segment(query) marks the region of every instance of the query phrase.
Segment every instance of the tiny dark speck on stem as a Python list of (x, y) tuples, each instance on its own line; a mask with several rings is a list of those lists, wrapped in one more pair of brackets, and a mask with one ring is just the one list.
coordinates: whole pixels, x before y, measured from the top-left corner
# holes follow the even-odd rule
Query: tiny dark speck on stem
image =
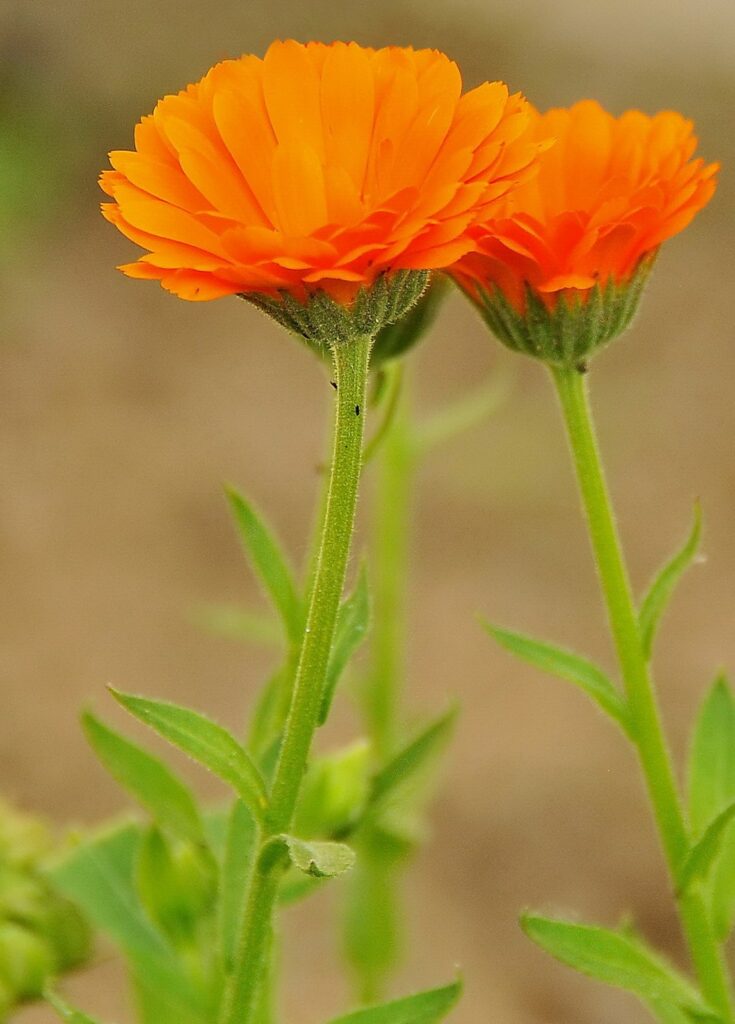
[(332, 380), (330, 383), (331, 387), (336, 391), (338, 390), (338, 386), (336, 381)]
[(359, 416), (360, 414), (360, 407), (361, 406), (357, 405), (355, 407), (355, 412), (356, 416)]

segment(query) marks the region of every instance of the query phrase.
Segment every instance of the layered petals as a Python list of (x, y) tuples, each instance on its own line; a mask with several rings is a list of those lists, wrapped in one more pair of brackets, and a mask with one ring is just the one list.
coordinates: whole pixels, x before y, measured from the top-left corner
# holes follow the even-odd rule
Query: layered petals
[(112, 201), (103, 205), (104, 215), (147, 253), (121, 269), (131, 277), (159, 280), (163, 287), (186, 299), (209, 299), (236, 293), (289, 291), (300, 299), (320, 288), (342, 303), (387, 271), (443, 268), (471, 251), (471, 227), (496, 215), (517, 185), (530, 177), (543, 142), (529, 133), (530, 109), (525, 100), (499, 83), (486, 84), (463, 95), (459, 68), (441, 52), (400, 48), (368, 49), (353, 43), (301, 44), (291, 40), (273, 43), (263, 59), (247, 56), (216, 65), (203, 79), (178, 94), (165, 97), (135, 129), (135, 150), (110, 153), (112, 169), (102, 173), (101, 185)]
[(538, 173), (513, 192), (472, 230), (477, 250), (459, 261), (452, 273), (471, 296), (497, 286), (519, 312), (523, 312), (528, 285), (552, 308), (560, 295), (586, 297), (595, 285), (620, 284), (630, 279), (643, 260), (654, 253), (662, 242), (682, 230), (713, 195), (718, 165), (691, 158), (697, 146), (692, 123), (675, 112), (663, 112), (651, 117), (632, 110), (615, 119), (594, 101), (583, 101), (568, 109), (554, 109), (542, 115), (532, 110), (532, 135), (538, 140), (552, 137), (557, 141), (540, 156)]

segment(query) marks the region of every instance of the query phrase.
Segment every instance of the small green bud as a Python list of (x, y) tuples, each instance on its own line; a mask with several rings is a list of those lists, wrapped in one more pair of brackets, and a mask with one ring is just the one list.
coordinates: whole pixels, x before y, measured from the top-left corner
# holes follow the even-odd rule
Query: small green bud
[(16, 1002), (26, 999), (36, 998), (41, 995), (47, 981), (54, 971), (56, 966), (54, 957), (48, 942), (22, 925), (7, 921), (0, 923), (0, 978)]
[(153, 827), (143, 836), (138, 855), (136, 875), (137, 886), (141, 901), (151, 919), (176, 945), (187, 946), (193, 941), (202, 918), (208, 916), (212, 910), (216, 891), (216, 877), (214, 865), (206, 853), (189, 842), (169, 839), (158, 829)]
[(370, 748), (366, 741), (359, 741), (337, 752), (315, 760), (307, 773), (299, 803), (295, 830), (299, 835), (311, 838), (330, 838), (335, 839), (348, 834), (359, 818), (367, 802), (370, 782)]
[(560, 293), (552, 307), (529, 286), (525, 288), (525, 309), (521, 313), (496, 285), (492, 290), (478, 288), (472, 299), (491, 330), (502, 343), (512, 350), (526, 354), (550, 364), (570, 368), (583, 368), (591, 356), (630, 325), (636, 313), (643, 290), (654, 261), (654, 256), (643, 259), (629, 279), (618, 283), (611, 278), (603, 285), (598, 284), (587, 293), (576, 292)]

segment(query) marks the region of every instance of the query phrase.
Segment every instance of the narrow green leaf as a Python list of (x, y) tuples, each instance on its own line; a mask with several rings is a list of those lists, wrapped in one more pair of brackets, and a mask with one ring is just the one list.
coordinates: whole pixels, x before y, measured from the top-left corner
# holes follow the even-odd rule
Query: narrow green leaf
[(574, 684), (582, 689), (589, 696), (629, 734), (630, 728), (628, 711), (625, 699), (605, 673), (589, 661), (567, 650), (535, 640), (527, 636), (502, 629), (482, 620), (483, 627), (503, 648), (536, 667)]
[(238, 529), (241, 542), (265, 588), (282, 618), (287, 636), (294, 641), (299, 638), (302, 628), (303, 611), (292, 571), (287, 560), (273, 534), (252, 507), (238, 491), (228, 486), (226, 492)]
[(285, 855), (296, 868), (308, 875), (318, 878), (326, 878), (335, 877), (348, 871), (355, 865), (355, 853), (348, 845), (341, 843), (311, 841), (307, 842), (286, 834), (282, 834), (269, 839), (261, 851), (260, 864), (265, 868), (276, 858)]
[(329, 1024), (437, 1024), (445, 1018), (461, 996), (462, 984), (458, 981), (450, 985), (423, 992), (378, 1006), (365, 1008), (332, 1020)]
[(706, 1014), (711, 1012), (694, 987), (661, 957), (636, 938), (605, 929), (550, 919), (527, 913), (522, 919), (522, 928), (531, 939), (557, 959), (580, 972), (607, 984), (625, 989), (635, 994), (648, 1004), (655, 1002), (667, 1003), (688, 1011)]
[(235, 952), (238, 924), (241, 917), (246, 884), (251, 869), (256, 847), (257, 830), (254, 818), (244, 803), (238, 800), (233, 805), (229, 818), (227, 838), (221, 873), (221, 881), (218, 902), (218, 924), (221, 958), (227, 974), (231, 968)]
[(326, 675), (319, 720), (319, 724), (323, 725), (327, 719), (338, 682), (350, 659), (367, 635), (370, 617), (370, 600), (366, 568), (363, 563), (353, 592), (340, 607), (336, 625), (335, 634)]
[(271, 613), (261, 614), (231, 604), (208, 604), (195, 609), (191, 614), (191, 619), (202, 629), (216, 635), (232, 640), (256, 644), (271, 648), (280, 646), (282, 642), (282, 630), (277, 619)]
[(713, 820), (697, 843), (691, 848), (678, 873), (678, 892), (683, 892), (699, 881), (705, 880), (721, 850), (723, 840), (726, 830), (735, 816), (735, 803), (732, 803)]
[(640, 605), (639, 620), (642, 643), (647, 657), (651, 656), (656, 629), (677, 584), (682, 575), (692, 563), (697, 553), (701, 538), (702, 521), (700, 504), (696, 503), (694, 509), (694, 521), (689, 535), (685, 542), (673, 557), (656, 575)]
[(403, 783), (426, 764), (444, 745), (451, 733), (459, 710), (455, 705), (428, 725), (411, 741), (403, 748), (374, 776), (371, 799), (373, 803), (383, 799), (390, 792)]
[(344, 944), (346, 957), (359, 981), (365, 1002), (370, 1001), (370, 993), (382, 992), (386, 979), (399, 963), (402, 951), (402, 933), (396, 867), (392, 859), (378, 856), (368, 847), (360, 846), (360, 857), (347, 891), (347, 902), (344, 924)]
[(88, 739), (100, 760), (117, 781), (149, 811), (158, 824), (175, 834), (196, 843), (204, 841), (203, 827), (196, 802), (191, 792), (163, 762), (107, 726), (90, 713), (85, 713), (81, 719)]
[[(690, 752), (688, 790), (690, 823), (695, 836), (701, 838), (710, 824), (735, 801), (735, 697), (724, 676), (720, 676), (715, 682), (705, 699), (695, 725)], [(719, 940), (724, 942), (732, 929), (735, 918), (735, 824), (731, 823), (725, 829), (720, 841), (721, 853), (711, 873), (707, 886), (714, 930)]]
[(48, 989), (44, 994), (44, 998), (53, 1008), (57, 1013), (60, 1018), (68, 1024), (99, 1024), (98, 1020), (83, 1012), (73, 1008), (61, 998), (58, 994)]
[(111, 689), (114, 698), (133, 715), (175, 746), (229, 784), (259, 818), (268, 804), (266, 788), (259, 771), (242, 745), (224, 728), (198, 712), (173, 704), (130, 695)]

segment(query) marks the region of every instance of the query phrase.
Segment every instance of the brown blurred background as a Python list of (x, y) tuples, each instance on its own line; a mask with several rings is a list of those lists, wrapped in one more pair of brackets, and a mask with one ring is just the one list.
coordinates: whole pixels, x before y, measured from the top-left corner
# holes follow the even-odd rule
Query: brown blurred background
[[(582, 0), (377, 0), (348, 3), (265, 0), (0, 0), (0, 677), (2, 688), (0, 764), (3, 793), (57, 821), (95, 822), (125, 805), (84, 744), (76, 719), (82, 703), (111, 713), (104, 683), (191, 702), (238, 726), (271, 657), (200, 632), (187, 617), (201, 601), (261, 601), (239, 554), (220, 490), (222, 479), (235, 481), (269, 513), (296, 559), (303, 555), (325, 425), (325, 379), (311, 354), (235, 299), (191, 305), (115, 273), (114, 264), (131, 259), (132, 247), (98, 216), (95, 178), (108, 150), (131, 145), (133, 124), (161, 95), (194, 80), (220, 58), (264, 50), (272, 37), (353, 38), (366, 44), (405, 43), (443, 48), (461, 63), (467, 84), (500, 77), (544, 108), (593, 95), (614, 111), (676, 107), (696, 119), (704, 154), (725, 164), (719, 193), (691, 229), (666, 247), (633, 332), (597, 360), (593, 382), (600, 427), (625, 540), (639, 588), (687, 530), (695, 495), (706, 509), (706, 561), (689, 574), (662, 629), (657, 666), (673, 746), (683, 762), (688, 724), (715, 667), (735, 663), (735, 449), (733, 298), (735, 7), (732, 0), (626, 0), (597, 4)], [(434, 455), (424, 468), (417, 497), (410, 611), (410, 701), (428, 712), (456, 693), (465, 709), (433, 820), (433, 838), (410, 875), (410, 954), (395, 991), (442, 982), (460, 965), (468, 983), (456, 1024), (637, 1024), (648, 1018), (629, 998), (579, 978), (529, 945), (515, 922), (523, 905), (566, 911), (611, 926), (630, 910), (648, 937), (684, 963), (662, 865), (631, 754), (619, 735), (577, 692), (511, 660), (479, 630), (474, 613), (578, 648), (613, 665), (552, 392), (540, 368), (497, 347), (459, 296), (451, 296), (429, 341), (410, 361), (422, 410), (436, 408), (489, 373), (515, 371), (514, 395), (493, 419)], [(287, 917), (285, 1022), (317, 1024), (344, 1007), (348, 995), (334, 953), (329, 895)], [(118, 966), (108, 960), (68, 985), (74, 998), (120, 1024), (129, 1019)], [(351, 736), (355, 718), (343, 699), (329, 737)], [(35, 1007), (19, 1017), (28, 1024), (51, 1021), (50, 1013)]]

